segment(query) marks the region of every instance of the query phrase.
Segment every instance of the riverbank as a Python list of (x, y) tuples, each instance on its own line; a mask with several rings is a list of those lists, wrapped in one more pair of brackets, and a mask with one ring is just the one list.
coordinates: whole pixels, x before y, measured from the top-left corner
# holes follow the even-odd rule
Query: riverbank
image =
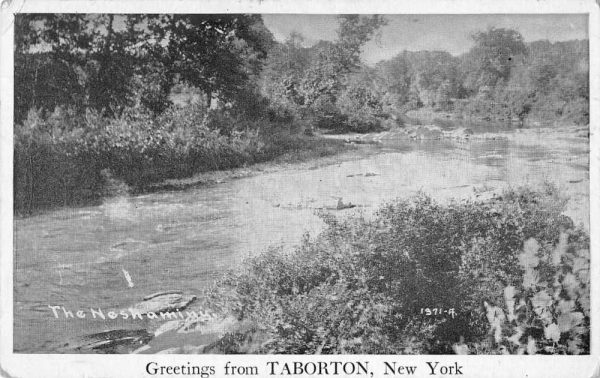
[[(52, 156), (49, 162), (38, 161), (40, 157), (37, 153), (34, 160), (25, 158), (20, 144), (16, 144), (15, 177), (15, 214), (20, 217), (30, 216), (64, 207), (83, 207), (100, 204), (111, 197), (147, 193), (166, 190), (178, 190), (221, 182), (226, 179), (245, 177), (268, 168), (271, 164), (275, 165), (307, 162), (342, 153), (351, 151), (353, 147), (342, 141), (317, 136), (311, 136), (285, 131), (279, 131), (267, 137), (252, 134), (247, 138), (242, 135), (231, 141), (229, 146), (223, 141), (219, 149), (199, 157), (182, 156), (178, 161), (175, 157), (178, 148), (156, 154), (160, 157), (160, 163), (145, 155), (137, 157), (138, 163), (127, 158), (127, 154), (120, 157), (125, 163), (104, 157), (108, 165), (118, 167), (117, 171), (103, 167), (99, 161), (78, 156), (73, 157), (67, 153), (63, 155), (53, 149)], [(43, 180), (46, 175), (60, 171), (52, 180)], [(40, 168), (45, 164), (50, 164), (51, 168), (45, 171)], [(131, 171), (124, 172), (126, 166), (131, 166)], [(81, 152), (82, 156), (87, 156), (88, 152)]]
[[(314, 136), (299, 136), (301, 143), (298, 147), (284, 152), (266, 161), (226, 170), (218, 170), (196, 174), (190, 177), (177, 179), (169, 179), (148, 185), (134, 192), (138, 194), (172, 190), (176, 191), (216, 184), (220, 184), (231, 180), (249, 177), (259, 174), (274, 172), (293, 167), (299, 169), (316, 169), (320, 167), (366, 156), (376, 151), (370, 147), (362, 148), (358, 151), (359, 146), (343, 139), (345, 138), (324, 136), (318, 134)], [(373, 146), (376, 142), (363, 143)]]
[(459, 110), (451, 111), (435, 110), (431, 108), (424, 107), (414, 110), (409, 110), (403, 116), (402, 120), (408, 125), (429, 125), (448, 126), (455, 122), (460, 122), (472, 124), (485, 124), (487, 125), (494, 124), (501, 129), (509, 127), (517, 128), (524, 127), (532, 128), (545, 127), (555, 127), (559, 128), (566, 127), (589, 128), (589, 125), (582, 124), (578, 123), (573, 120), (556, 118), (544, 118), (536, 115), (532, 115), (521, 120), (517, 118), (507, 118), (499, 116), (495, 117), (489, 115), (483, 116), (466, 113)]

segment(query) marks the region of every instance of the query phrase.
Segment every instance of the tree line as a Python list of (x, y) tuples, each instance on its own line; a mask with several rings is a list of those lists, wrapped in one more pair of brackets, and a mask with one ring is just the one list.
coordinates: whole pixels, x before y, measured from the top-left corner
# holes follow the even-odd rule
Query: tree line
[(411, 109), (430, 107), (436, 110), (451, 110), (484, 118), (524, 119), (529, 116), (540, 119), (568, 119), (580, 123), (588, 122), (588, 41), (555, 42), (539, 41), (527, 44), (516, 30), (493, 28), (473, 34), (473, 47), (466, 53), (456, 57), (445, 51), (405, 51), (372, 67), (360, 61), (361, 49), (387, 23), (383, 16), (340, 15), (337, 39), (306, 47), (300, 34), (292, 33), (285, 42), (276, 42), (259, 15), (131, 15), (37, 14), (18, 16), (16, 20), (15, 61), (15, 118), (18, 123), (24, 120), (31, 108), (52, 112), (56, 106), (68, 107), (80, 112), (91, 109), (116, 117), (129, 107), (139, 107), (158, 115), (171, 105), (171, 93), (182, 85), (198, 90), (208, 108), (214, 100), (229, 108), (255, 116), (264, 115), (267, 108), (308, 121), (317, 127), (364, 131), (388, 125), (385, 121)]
[(213, 95), (225, 100), (234, 101), (251, 77), (258, 75), (261, 63), (273, 42), (273, 37), (265, 27), (259, 15), (132, 15), (38, 14), (20, 15), (16, 18), (15, 63), (16, 100), (15, 113), (17, 122), (23, 119), (30, 108), (42, 108), (51, 112), (56, 105), (70, 107), (78, 111), (93, 109), (111, 116), (118, 116), (126, 107), (141, 106), (156, 113), (162, 113), (169, 104), (168, 96), (175, 83), (183, 82), (203, 90), (209, 102)]
[[(330, 43), (321, 42), (310, 48), (303, 47), (301, 35), (291, 35), (288, 40), (274, 49), (263, 74), (269, 94), (276, 93), (272, 98), (282, 99), (288, 106), (301, 109), (312, 108), (318, 126), (357, 131), (365, 131), (389, 126), (389, 118), (396, 120), (407, 111), (424, 107), (439, 111), (451, 111), (462, 115), (490, 120), (515, 121), (522, 122), (528, 118), (541, 121), (563, 121), (585, 124), (589, 122), (588, 53), (587, 41), (550, 42), (544, 41), (525, 43), (522, 36), (513, 29), (491, 28), (473, 35), (473, 47), (465, 54), (454, 56), (445, 51), (404, 51), (390, 59), (379, 62), (373, 67), (359, 65), (347, 71), (340, 80), (332, 80), (325, 73), (340, 72), (322, 56)], [(311, 80), (316, 72), (321, 74), (320, 80)]]
[[(364, 131), (389, 126), (389, 119), (397, 120), (404, 112), (424, 107), (439, 111), (451, 111), (461, 115), (489, 120), (515, 121), (522, 122), (529, 117), (541, 121), (563, 121), (585, 124), (589, 122), (588, 53), (587, 41), (550, 42), (544, 41), (525, 43), (519, 32), (509, 29), (492, 28), (473, 34), (473, 47), (466, 53), (456, 57), (445, 51), (404, 51), (390, 59), (379, 62), (373, 67), (362, 64), (354, 67), (336, 81), (325, 74), (339, 72), (333, 64), (323, 57), (330, 43), (323, 41), (312, 47), (302, 47), (302, 36), (294, 34), (273, 50), (263, 73), (268, 93), (292, 107), (301, 109), (312, 108), (318, 126)], [(320, 74), (319, 80), (312, 80), (316, 73)]]
[[(247, 104), (252, 97), (265, 97), (259, 85), (276, 77), (262, 75), (263, 67), (275, 67), (281, 63), (278, 54), (286, 45), (275, 42), (271, 33), (265, 26), (260, 15), (103, 15), (67, 14), (33, 14), (18, 16), (16, 20), (15, 63), (16, 94), (15, 118), (18, 123), (25, 119), (29, 110), (33, 108), (51, 112), (58, 106), (69, 107), (79, 112), (92, 109), (108, 116), (117, 116), (130, 107), (140, 107), (160, 115), (171, 103), (169, 96), (175, 86), (184, 85), (200, 90), (208, 108), (214, 100), (229, 108), (246, 108), (256, 104)], [(311, 57), (311, 69), (306, 73), (302, 102), (311, 103), (323, 92), (332, 92), (341, 89), (343, 76), (360, 66), (360, 49), (385, 22), (381, 16), (340, 15), (339, 39), (333, 43), (323, 43), (316, 49), (318, 53)], [(304, 64), (300, 61), (282, 68), (292, 75), (295, 67)]]

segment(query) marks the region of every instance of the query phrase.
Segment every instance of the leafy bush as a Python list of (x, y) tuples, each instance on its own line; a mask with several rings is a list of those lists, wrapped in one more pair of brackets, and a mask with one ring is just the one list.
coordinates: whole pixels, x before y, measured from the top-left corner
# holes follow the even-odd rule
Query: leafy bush
[(383, 108), (381, 95), (373, 86), (373, 80), (365, 72), (364, 75), (353, 78), (341, 94), (337, 100), (337, 104), (342, 114), (347, 116), (346, 127), (349, 131), (358, 132), (364, 132), (375, 131), (381, 129), (381, 116), (383, 112)]
[(311, 124), (318, 128), (337, 131), (345, 131), (347, 117), (343, 115), (335, 103), (335, 98), (332, 96), (320, 96), (305, 111), (306, 116)]
[(257, 133), (250, 131), (229, 131), (229, 136), (222, 135), (219, 129), (211, 129), (206, 112), (200, 105), (187, 108), (169, 111), (154, 119), (143, 113), (128, 114), (118, 119), (110, 120), (107, 125), (95, 125), (91, 127), (91, 134), (85, 147), (98, 158), (115, 175), (134, 187), (141, 187), (148, 183), (163, 179), (183, 177), (199, 172), (238, 166), (250, 158), (251, 152), (258, 150), (260, 146)]
[(30, 212), (36, 208), (57, 205), (78, 204), (98, 198), (104, 186), (104, 179), (101, 174), (102, 166), (98, 160), (91, 155), (80, 149), (80, 144), (85, 135), (83, 129), (75, 127), (72, 123), (67, 121), (71, 116), (65, 112), (58, 110), (45, 120), (41, 116), (41, 111), (30, 111), (24, 123), (15, 127), (14, 144), (14, 209), (19, 212)]
[(200, 172), (233, 168), (271, 159), (290, 151), (307, 150), (321, 153), (336, 152), (318, 141), (293, 135), (278, 122), (273, 122), (268, 119), (246, 120), (224, 111), (207, 111), (203, 105), (195, 104), (181, 108), (171, 107), (158, 116), (136, 108), (127, 109), (117, 118), (108, 118), (92, 111), (82, 117), (60, 108), (44, 119), (41, 111), (31, 111), (23, 124), (15, 126), (15, 157), (14, 161), (15, 183), (15, 210), (25, 214), (42, 207), (85, 203), (108, 194), (109, 187), (114, 187), (117, 180), (136, 190), (144, 189), (149, 184), (166, 179), (187, 177)]
[[(543, 191), (511, 190), (485, 203), (467, 201), (441, 205), (422, 195), (415, 198), (393, 202), (381, 208), (372, 220), (357, 217), (341, 220), (329, 215), (322, 215), (327, 227), (316, 239), (306, 237), (300, 247), (290, 252), (272, 249), (257, 257), (249, 259), (243, 271), (233, 273), (221, 283), (213, 299), (226, 302), (228, 308), (240, 318), (253, 320), (260, 331), (269, 334), (270, 342), (263, 344), (262, 352), (295, 353), (451, 353), (461, 340), (471, 346), (485, 343), (490, 323), (486, 321), (484, 303), (500, 303), (504, 287), (515, 286), (523, 280), (523, 272), (518, 263), (525, 240), (532, 238), (540, 241), (539, 255), (549, 254), (561, 241), (561, 230), (569, 233), (569, 243), (578, 246), (587, 246), (588, 240), (584, 232), (574, 228), (571, 220), (561, 214), (565, 201), (560, 199), (554, 188), (548, 187)], [(457, 316), (425, 316), (422, 310), (428, 308), (455, 309)]]
[[(506, 286), (503, 291), (503, 299), (496, 305), (484, 302), (489, 328), (489, 342), (485, 344), (488, 353), (511, 354), (580, 354), (589, 352), (590, 302), (590, 258), (589, 251), (583, 243), (572, 243), (572, 232), (563, 232), (550, 254), (533, 238), (528, 240), (524, 245), (523, 251), (519, 256), (519, 266), (523, 271), (523, 276), (513, 285)], [(464, 345), (460, 350), (464, 353), (469, 353), (469, 345)], [(473, 350), (481, 352), (482, 345), (475, 345)]]

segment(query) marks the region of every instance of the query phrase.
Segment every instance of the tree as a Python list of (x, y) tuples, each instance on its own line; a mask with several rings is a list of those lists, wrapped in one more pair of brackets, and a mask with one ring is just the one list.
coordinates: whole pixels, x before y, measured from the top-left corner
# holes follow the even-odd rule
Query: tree
[[(104, 14), (19, 14), (16, 18), (15, 60), (16, 114), (17, 121), (22, 120), (27, 111), (32, 107), (52, 111), (57, 106), (66, 106), (75, 107), (80, 112), (90, 108), (116, 115), (125, 107), (131, 105), (132, 91), (130, 85), (138, 62), (134, 47), (139, 41), (140, 31), (135, 28), (139, 16), (108, 15)], [(117, 17), (122, 26), (115, 28)]]
[(548, 93), (552, 89), (550, 86), (552, 80), (557, 74), (557, 70), (555, 65), (549, 62), (534, 62), (534, 64), (530, 67), (529, 72), (529, 77), (534, 87), (544, 94)]
[[(15, 50), (17, 64), (15, 72), (17, 120), (22, 119), (31, 106), (50, 112), (57, 105), (76, 106), (80, 112), (90, 108), (111, 116), (119, 115), (124, 108), (140, 104), (158, 113), (168, 107), (170, 91), (177, 79), (205, 91), (208, 105), (213, 97), (226, 100), (231, 99), (258, 74), (269, 47), (273, 40), (270, 32), (265, 28), (260, 15), (125, 15), (103, 14), (27, 14), (17, 16)], [(52, 75), (53, 70), (60, 73), (58, 81)]]
[(527, 54), (527, 49), (524, 43), (521, 34), (514, 30), (501, 28), (489, 28), (486, 32), (476, 32), (472, 37), (476, 45), (464, 56), (464, 67), (466, 74), (465, 86), (473, 92), (477, 92), (481, 87), (487, 86), (494, 87), (499, 80), (505, 81), (509, 79), (511, 67), (518, 57)]
[(450, 80), (444, 80), (437, 89), (435, 96), (435, 107), (440, 110), (450, 110), (452, 104), (451, 100), (453, 92), (453, 86)]
[(85, 64), (87, 68), (88, 80), (88, 99), (91, 106), (100, 111), (105, 111), (114, 116), (118, 115), (125, 108), (134, 104), (134, 92), (132, 85), (132, 79), (140, 63), (133, 46), (138, 43), (141, 33), (135, 28), (140, 18), (133, 16), (126, 16), (120, 17), (124, 25), (118, 31), (115, 27), (115, 14), (105, 14), (96, 16), (90, 19), (92, 27), (96, 30), (106, 29), (105, 33), (95, 32), (93, 43), (89, 48)]
[(346, 85), (346, 79), (348, 75), (359, 70), (360, 66), (360, 56), (362, 48), (387, 21), (381, 16), (377, 15), (370, 16), (348, 15), (339, 15), (338, 20), (339, 24), (337, 40), (333, 42), (321, 41), (313, 47), (314, 51), (310, 64), (305, 71), (304, 77), (301, 81), (299, 90), (304, 105), (309, 108), (314, 104), (320, 104), (316, 109), (318, 118), (324, 115), (331, 118), (332, 114), (321, 114), (321, 108), (328, 109), (328, 113), (338, 113), (335, 104), (339, 95)]
[(300, 86), (306, 71), (311, 62), (314, 49), (303, 46), (304, 39), (301, 34), (294, 32), (282, 43), (274, 43), (268, 54), (268, 56), (261, 74), (261, 87), (263, 92), (274, 103), (298, 110), (298, 108), (304, 105), (304, 98)]
[(380, 118), (383, 112), (382, 95), (376, 88), (375, 75), (375, 71), (364, 66), (360, 72), (352, 75), (347, 79), (347, 84), (337, 100), (337, 105), (343, 115), (347, 120), (346, 122), (351, 131), (363, 132), (379, 128), (381, 123)]
[(360, 55), (363, 47), (381, 28), (387, 24), (387, 20), (382, 15), (365, 16), (355, 15), (341, 15), (338, 17), (339, 27), (337, 31), (338, 37), (333, 51), (340, 67), (344, 73), (357, 69), (360, 65)]
[[(75, 50), (89, 43), (83, 32), (84, 26), (84, 16), (78, 15), (16, 14), (15, 19), (15, 43), (14, 47), (15, 61), (14, 83), (15, 87), (15, 121), (20, 122), (24, 119), (31, 108), (53, 111), (56, 106), (67, 105), (83, 107), (85, 94), (80, 83), (82, 76), (82, 70), (78, 70), (74, 64), (77, 60), (71, 51), (71, 47)], [(79, 35), (77, 39), (73, 37)]]
[(337, 40), (333, 41), (320, 41), (312, 47), (303, 47), (303, 37), (297, 33), (293, 33), (286, 42), (275, 44), (269, 54), (261, 80), (263, 89), (272, 102), (283, 103), (303, 118), (308, 118), (316, 125), (327, 128), (334, 127), (339, 128), (343, 122), (343, 117), (339, 108), (338, 99), (348, 85), (349, 76), (361, 71), (360, 58), (361, 50), (365, 43), (371, 39), (386, 22), (382, 16), (343, 15), (338, 17), (339, 24)]
[[(260, 15), (250, 15), (228, 14), (226, 15), (164, 15), (151, 19), (149, 26), (154, 35), (153, 53), (159, 57), (167, 71), (167, 77), (174, 80), (176, 78), (190, 85), (201, 89), (206, 95), (207, 106), (209, 106), (213, 97), (225, 101), (234, 97), (237, 92), (243, 88), (251, 77), (258, 75), (268, 51), (273, 42), (273, 37), (264, 25)], [(173, 85), (173, 80), (166, 80), (167, 85)]]
[(395, 111), (402, 111), (415, 108), (424, 103), (431, 106), (439, 104), (441, 108), (449, 108), (452, 98), (459, 98), (462, 94), (462, 86), (460, 74), (458, 67), (458, 59), (444, 51), (422, 51), (412, 52), (404, 51), (391, 59), (377, 64), (378, 81), (387, 94), (389, 105)]
[(377, 74), (376, 81), (381, 90), (387, 94), (386, 98), (389, 106), (394, 109), (398, 109), (407, 102), (409, 101), (409, 95), (412, 79), (412, 67), (406, 58), (406, 54), (404, 53), (396, 56), (389, 60), (381, 62), (376, 65), (376, 70)]

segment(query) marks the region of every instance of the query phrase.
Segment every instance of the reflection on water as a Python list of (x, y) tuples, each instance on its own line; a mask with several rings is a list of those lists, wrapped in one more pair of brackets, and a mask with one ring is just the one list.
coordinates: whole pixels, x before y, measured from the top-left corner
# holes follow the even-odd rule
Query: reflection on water
[[(562, 141), (525, 138), (507, 131), (506, 137), (492, 139), (409, 141), (391, 132), (384, 138), (380, 154), (313, 169), (288, 169), (192, 190), (109, 199), (101, 206), (78, 209), (65, 209), (15, 221), (15, 352), (51, 352), (69, 337), (116, 328), (139, 326), (106, 320), (55, 319), (47, 305), (59, 305), (73, 310), (95, 308), (112, 309), (125, 308), (149, 293), (176, 288), (196, 295), (229, 268), (238, 266), (244, 257), (258, 252), (273, 244), (292, 246), (298, 242), (304, 232), (316, 233), (323, 226), (314, 209), (334, 208), (339, 198), (360, 206), (354, 209), (336, 212), (344, 215), (360, 210), (368, 215), (385, 201), (423, 191), (442, 201), (473, 196), (473, 187), (493, 189), (524, 184), (538, 185), (546, 181), (555, 183), (573, 197), (568, 212), (576, 221), (588, 227), (588, 157), (587, 138)], [(133, 286), (128, 284), (124, 271), (128, 273)]]

